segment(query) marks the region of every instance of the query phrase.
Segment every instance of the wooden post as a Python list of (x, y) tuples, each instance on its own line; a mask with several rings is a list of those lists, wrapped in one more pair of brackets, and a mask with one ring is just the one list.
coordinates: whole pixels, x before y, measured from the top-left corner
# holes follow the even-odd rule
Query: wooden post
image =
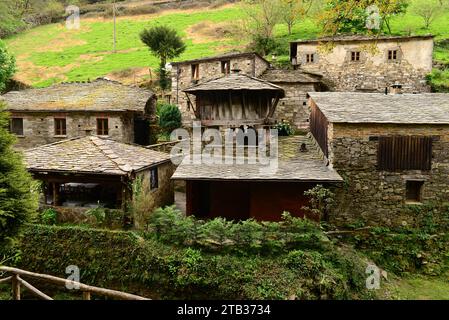
[(85, 300), (91, 300), (91, 293), (88, 291), (83, 291), (82, 296), (84, 301)]
[(16, 274), (14, 274), (12, 278), (12, 292), (13, 300), (21, 300), (20, 283), (19, 276)]

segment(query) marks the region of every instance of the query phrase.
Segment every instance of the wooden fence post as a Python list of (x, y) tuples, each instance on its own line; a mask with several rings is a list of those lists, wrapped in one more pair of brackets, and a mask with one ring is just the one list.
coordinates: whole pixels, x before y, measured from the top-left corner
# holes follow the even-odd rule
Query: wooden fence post
[(85, 300), (91, 300), (91, 293), (88, 291), (83, 291), (82, 296), (84, 301)]
[(21, 298), (20, 282), (18, 274), (14, 274), (12, 277), (12, 295), (13, 300), (20, 300)]

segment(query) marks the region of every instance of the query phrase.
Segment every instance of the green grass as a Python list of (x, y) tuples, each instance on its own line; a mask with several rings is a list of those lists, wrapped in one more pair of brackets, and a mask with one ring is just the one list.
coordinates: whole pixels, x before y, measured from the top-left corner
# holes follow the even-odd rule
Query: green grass
[(449, 277), (443, 278), (421, 277), (413, 277), (415, 278), (403, 279), (398, 281), (389, 289), (394, 299), (407, 300), (449, 300)]
[[(178, 60), (192, 59), (221, 53), (236, 48), (242, 48), (247, 44), (244, 39), (223, 38), (208, 41), (204, 43), (187, 39), (187, 28), (202, 22), (223, 23), (227, 22), (233, 23), (244, 15), (237, 5), (211, 10), (206, 8), (192, 12), (183, 11), (155, 16), (140, 20), (133, 17), (118, 19), (118, 38), (117, 47), (118, 53), (111, 55), (113, 26), (111, 20), (81, 20), (81, 30), (67, 30), (63, 24), (53, 24), (39, 27), (5, 40), (11, 51), (18, 57), (19, 65), (19, 78), (38, 87), (44, 87), (60, 81), (83, 81), (103, 76), (113, 72), (131, 68), (156, 68), (158, 64), (158, 59), (151, 55), (147, 48), (140, 42), (139, 33), (145, 28), (156, 25), (167, 25), (174, 28), (186, 38), (188, 49)], [(437, 41), (449, 39), (449, 12), (436, 19), (428, 30), (423, 28), (423, 23), (421, 18), (411, 13), (393, 19), (391, 23), (393, 33), (403, 35), (411, 33), (416, 34), (424, 34), (431, 33), (435, 35)], [(319, 35), (320, 30), (315, 21), (308, 19), (295, 25), (290, 36), (285, 25), (276, 26), (275, 33), (285, 47), (278, 60), (287, 60), (288, 50), (288, 41), (299, 39), (313, 38)], [(449, 45), (435, 47), (435, 59), (444, 62), (449, 62)], [(50, 46), (58, 47), (61, 43), (63, 45), (58, 52), (45, 50)], [(444, 85), (449, 77), (449, 71), (441, 77)], [(30, 72), (30, 64), (34, 64), (36, 72)]]

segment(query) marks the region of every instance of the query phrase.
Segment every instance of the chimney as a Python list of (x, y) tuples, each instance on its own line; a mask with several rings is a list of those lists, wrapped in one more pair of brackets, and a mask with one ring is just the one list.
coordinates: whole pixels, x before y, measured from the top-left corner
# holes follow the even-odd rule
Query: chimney
[(403, 86), (400, 84), (396, 83), (391, 86), (390, 94), (391, 93), (393, 95), (402, 94), (402, 90)]

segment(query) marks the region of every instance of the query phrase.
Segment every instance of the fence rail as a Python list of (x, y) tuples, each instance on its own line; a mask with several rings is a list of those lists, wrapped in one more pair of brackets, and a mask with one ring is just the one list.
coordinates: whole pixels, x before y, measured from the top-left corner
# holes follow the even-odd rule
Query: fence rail
[(76, 287), (78, 291), (82, 293), (83, 300), (91, 300), (91, 295), (94, 294), (120, 300), (150, 300), (150, 299), (135, 295), (123, 292), (91, 286), (78, 282), (49, 275), (35, 273), (15, 268), (3, 266), (0, 266), (0, 272), (4, 272), (12, 275), (0, 280), (0, 284), (11, 282), (12, 286), (12, 294), (13, 300), (21, 300), (21, 290), (22, 286), (26, 288), (37, 297), (44, 300), (54, 300), (22, 278), (26, 277), (43, 281), (47, 283), (65, 287), (67, 283), (73, 286), (71, 287)]

